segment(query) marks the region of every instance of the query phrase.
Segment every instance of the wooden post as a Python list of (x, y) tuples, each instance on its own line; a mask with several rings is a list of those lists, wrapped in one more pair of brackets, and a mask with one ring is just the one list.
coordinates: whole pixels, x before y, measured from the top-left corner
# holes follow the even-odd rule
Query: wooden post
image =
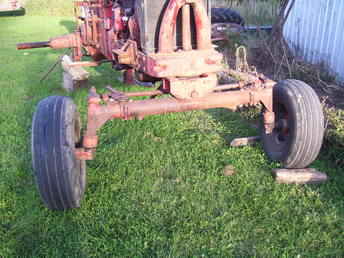
[(72, 91), (76, 88), (80, 87), (87, 86), (88, 79), (89, 77), (89, 73), (82, 67), (78, 66), (74, 66), (72, 60), (69, 56), (65, 55), (66, 56), (63, 56), (61, 64), (64, 71), (63, 74), (63, 88), (67, 91)]
[(327, 175), (318, 171), (317, 170), (312, 168), (307, 168), (309, 169), (274, 169), (272, 173), (277, 183), (286, 184), (316, 184), (324, 182), (328, 179)]
[(232, 147), (240, 147), (245, 146), (252, 145), (260, 141), (260, 137), (259, 136), (255, 136), (253, 137), (236, 138), (230, 143), (231, 148)]

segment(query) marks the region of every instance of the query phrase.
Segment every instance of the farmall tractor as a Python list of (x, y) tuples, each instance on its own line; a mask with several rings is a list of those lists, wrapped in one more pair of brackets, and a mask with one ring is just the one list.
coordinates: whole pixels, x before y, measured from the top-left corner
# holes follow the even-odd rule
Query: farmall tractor
[[(54, 96), (46, 98), (39, 103), (32, 122), (32, 154), (33, 166), (40, 194), (46, 206), (51, 209), (62, 210), (79, 207), (84, 195), (86, 183), (86, 161), (94, 159), (99, 139), (97, 133), (106, 122), (115, 119), (143, 119), (147, 116), (186, 111), (219, 108), (224, 108), (235, 111), (238, 107), (262, 105), (261, 137), (264, 149), (270, 160), (281, 162), (285, 168), (305, 168), (316, 159), (322, 144), (324, 129), (324, 119), (321, 104), (318, 97), (311, 87), (300, 81), (294, 80), (286, 80), (277, 83), (256, 72), (243, 71), (239, 69), (229, 69), (230, 75), (238, 80), (230, 84), (218, 85), (216, 74), (224, 70), (222, 63), (222, 55), (215, 50), (211, 39), (210, 0), (87, 0), (75, 2), (78, 24), (77, 30), (73, 33), (54, 38), (46, 42), (28, 43), (18, 44), (18, 49), (49, 47), (56, 49), (72, 48), (72, 66), (99, 65), (104, 62), (111, 62), (116, 70), (123, 70), (127, 81), (151, 82), (158, 86), (153, 90), (126, 93), (107, 87), (108, 93), (99, 95), (94, 88), (90, 89), (88, 100), (88, 116), (86, 130), (82, 132), (77, 108), (70, 97)], [(82, 57), (91, 56), (94, 61), (83, 62)], [(147, 97), (143, 100), (132, 100), (136, 96)]]

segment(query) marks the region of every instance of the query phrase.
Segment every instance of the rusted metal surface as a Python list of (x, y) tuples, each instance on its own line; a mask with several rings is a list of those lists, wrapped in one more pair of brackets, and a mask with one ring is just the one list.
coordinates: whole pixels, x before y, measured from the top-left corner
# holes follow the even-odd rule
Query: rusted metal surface
[(223, 68), (221, 61), (222, 61), (222, 55), (212, 49), (208, 50), (202, 50), (182, 51), (165, 54), (158, 53), (149, 55), (148, 56), (144, 54), (140, 53), (138, 57), (138, 68), (149, 75), (155, 77), (160, 78), (182, 76), (188, 77), (200, 75), (204, 73), (215, 73), (221, 71)]
[(182, 42), (183, 50), (187, 51), (192, 50), (191, 33), (191, 26), (190, 22), (191, 18), (191, 13), (190, 5), (187, 4), (182, 7), (182, 13), (183, 25), (184, 25), (182, 28)]
[(135, 66), (137, 63), (136, 59), (138, 50), (136, 42), (131, 40), (129, 40), (119, 49), (114, 49), (113, 52), (117, 55), (117, 59), (120, 64)]
[[(272, 112), (272, 108), (271, 106), (271, 111), (267, 110), (266, 109), (264, 113), (263, 114), (264, 126), (267, 133), (270, 134), (275, 126), (275, 114), (276, 113)], [(269, 104), (272, 105), (272, 103)]]
[(169, 78), (168, 82), (171, 94), (177, 98), (182, 99), (188, 99), (200, 97), (205, 97), (214, 90), (217, 84), (217, 79), (216, 74), (206, 74), (202, 77), (188, 78)]
[(158, 90), (153, 90), (155, 91), (151, 91), (135, 92), (129, 92), (125, 93), (126, 96), (131, 97), (142, 97), (146, 96), (146, 97), (150, 96), (148, 97), (153, 97), (162, 95), (166, 94), (162, 91)]
[[(136, 92), (122, 92), (107, 86), (108, 93), (98, 95), (95, 88), (91, 88), (88, 99), (88, 119), (82, 145), (75, 153), (78, 159), (89, 160), (94, 158), (94, 153), (99, 141), (97, 131), (108, 121), (114, 119), (142, 119), (147, 116), (186, 111), (216, 108), (226, 108), (234, 111), (241, 106), (253, 106), (259, 104), (264, 106), (264, 125), (267, 132), (271, 131), (274, 126), (274, 118), (272, 98), (273, 87), (275, 83), (254, 71), (228, 70), (228, 72), (237, 82), (230, 84), (217, 86), (217, 73), (223, 71), (222, 60), (223, 56), (214, 49), (211, 38), (211, 23), (204, 3), (209, 3), (204, 0), (172, 0), (159, 2), (159, 6), (165, 6), (153, 14), (160, 20), (155, 29), (154, 35), (141, 35), (147, 27), (144, 20), (137, 15), (144, 15), (141, 4), (149, 5), (147, 1), (142, 0), (136, 5), (130, 6), (129, 1), (99, 0), (87, 0), (75, 3), (76, 7), (75, 15), (78, 20), (78, 26), (74, 33), (54, 38), (47, 42), (18, 44), (18, 49), (25, 49), (37, 47), (66, 48), (72, 48), (73, 58), (72, 66), (89, 66), (98, 65), (104, 62), (111, 62), (116, 70), (123, 71), (125, 84), (139, 84), (159, 85), (158, 89)], [(83, 52), (95, 61), (82, 62)], [(147, 99), (133, 100), (132, 97), (150, 97)], [(169, 97), (154, 98), (165, 94)], [(146, 42), (146, 38), (150, 39), (148, 48)], [(149, 30), (153, 29), (150, 23)]]
[(7, 11), (14, 11), (20, 9), (21, 7), (18, 1), (16, 0), (8, 0), (7, 4), (6, 2), (1, 2), (0, 5), (0, 12)]
[(206, 8), (201, 0), (170, 0), (167, 9), (163, 18), (160, 30), (159, 43), (159, 53), (170, 53), (174, 52), (174, 35), (177, 18), (177, 16), (181, 8), (185, 5), (191, 5), (193, 9), (196, 26), (197, 44), (197, 49), (200, 50), (212, 49), (211, 36), (211, 26), (210, 21), (207, 14)]
[(124, 71), (123, 76), (123, 83), (128, 84), (126, 85), (131, 85), (135, 84), (135, 70), (133, 69), (128, 69)]
[(19, 8), (19, 4), (17, 0), (10, 0), (9, 2), (12, 9), (13, 10), (15, 10)]
[(30, 49), (39, 48), (43, 48), (50, 47), (50, 41), (45, 41), (41, 42), (35, 42), (25, 43), (21, 43), (17, 44), (17, 49), (19, 50)]
[(50, 47), (54, 49), (71, 48), (75, 48), (79, 47), (81, 43), (80, 34), (78, 33), (71, 33), (69, 34), (68, 34), (52, 38), (51, 40), (50, 38)]
[(85, 61), (81, 62), (74, 62), (68, 65), (71, 67), (76, 67), (74, 66), (81, 67), (93, 67), (98, 66), (102, 63), (99, 62), (89, 61)]
[(95, 157), (93, 155), (93, 151), (91, 150), (86, 151), (86, 150), (82, 148), (77, 148), (79, 149), (76, 149), (74, 153), (76, 158), (76, 159), (83, 160), (91, 160)]
[[(221, 61), (223, 56), (215, 51), (210, 38), (211, 31), (211, 27), (207, 12), (202, 0), (171, 0), (163, 14), (161, 26), (159, 31), (158, 48), (158, 52), (148, 54), (140, 51), (139, 47), (140, 43), (137, 35), (139, 30), (139, 25), (135, 16), (128, 17), (124, 16), (125, 10), (112, 1), (105, 2), (101, 0), (91, 1), (76, 2), (76, 6), (83, 8), (86, 13), (82, 16), (77, 15), (79, 21), (79, 26), (75, 33), (51, 39), (48, 45), (47, 41), (42, 47), (61, 48), (73, 48), (74, 60), (81, 60), (82, 56), (82, 48), (86, 49), (87, 53), (96, 61), (107, 59), (122, 65), (127, 65), (136, 70), (143, 72), (152, 77), (158, 78), (200, 76), (205, 73), (212, 73), (219, 72), (222, 68)], [(177, 49), (175, 44), (177, 16), (181, 10), (183, 18), (182, 32), (183, 49)], [(18, 49), (26, 49), (32, 47), (41, 47), (35, 43), (18, 45)], [(194, 50), (191, 41), (191, 30), (195, 30), (196, 40), (196, 45)], [(195, 21), (194, 28), (191, 28), (191, 20)]]
[(174, 97), (170, 97), (154, 99), (139, 100), (133, 101), (128, 98), (138, 96), (151, 96), (164, 94), (164, 91), (152, 91), (132, 93), (127, 93), (119, 92), (109, 87), (107, 88), (111, 93), (101, 96), (96, 93), (95, 89), (91, 89), (88, 101), (88, 122), (86, 131), (83, 142), (83, 146), (86, 150), (90, 149), (95, 150), (98, 142), (97, 131), (108, 121), (114, 119), (121, 119), (125, 120), (136, 119), (140, 120), (147, 116), (179, 112), (217, 108), (226, 108), (232, 110), (236, 110), (238, 106), (247, 105), (253, 105), (261, 104), (265, 107), (264, 120), (267, 130), (270, 130), (270, 125), (274, 123), (274, 116), (272, 110), (272, 95), (273, 85), (271, 80), (264, 85), (254, 88), (252, 84), (248, 87), (243, 87), (238, 90), (233, 90), (225, 92), (215, 92), (209, 93), (205, 96), (201, 97), (194, 97), (187, 99), (179, 99)]
[(23, 43), (17, 44), (17, 49), (19, 50), (35, 48), (42, 48), (49, 47), (54, 49), (71, 48), (75, 48), (79, 46), (80, 46), (80, 35), (77, 33), (72, 33), (70, 34), (69, 34), (53, 38), (48, 41), (41, 42)]
[[(106, 89), (109, 90), (110, 94), (108, 94), (108, 96), (113, 98), (111, 99), (114, 101), (123, 101), (123, 100), (127, 101), (129, 98), (134, 97), (151, 97), (158, 96), (166, 94), (166, 93), (161, 90), (155, 90), (136, 92), (121, 92), (116, 90), (109, 86), (107, 86)], [(107, 101), (108, 100), (104, 101), (107, 102)]]

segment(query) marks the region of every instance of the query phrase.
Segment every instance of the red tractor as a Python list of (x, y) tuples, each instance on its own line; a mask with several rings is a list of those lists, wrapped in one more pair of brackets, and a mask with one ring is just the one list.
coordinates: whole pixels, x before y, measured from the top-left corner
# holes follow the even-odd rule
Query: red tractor
[[(107, 121), (115, 119), (143, 119), (147, 116), (178, 112), (216, 108), (226, 108), (234, 111), (240, 106), (254, 106), (259, 104), (263, 107), (261, 133), (264, 150), (272, 160), (280, 162), (287, 168), (305, 168), (316, 159), (321, 147), (324, 133), (324, 118), (321, 105), (318, 97), (311, 87), (300, 81), (294, 80), (286, 80), (277, 83), (256, 72), (230, 69), (229, 73), (238, 80), (230, 84), (218, 85), (216, 74), (224, 70), (222, 63), (222, 55), (215, 50), (211, 39), (210, 0), (87, 0), (75, 2), (78, 26), (74, 33), (54, 38), (46, 42), (18, 44), (18, 49), (42, 47), (61, 48), (72, 48), (72, 66), (99, 65), (104, 62), (111, 62), (116, 70), (123, 70), (127, 81), (151, 82), (157, 85), (156, 89), (146, 91), (125, 93), (107, 86), (108, 92), (100, 96), (93, 87), (88, 96), (88, 117), (86, 130), (81, 132), (80, 120), (76, 105), (70, 97), (52, 96), (40, 101), (35, 113), (32, 124), (32, 159), (39, 190), (46, 206), (55, 210), (62, 210), (79, 207), (84, 194), (86, 183), (86, 161), (94, 159), (99, 139), (97, 132)], [(86, 55), (92, 57), (93, 62), (83, 62), (82, 58)], [(131, 100), (137, 96), (147, 96), (145, 100)]]

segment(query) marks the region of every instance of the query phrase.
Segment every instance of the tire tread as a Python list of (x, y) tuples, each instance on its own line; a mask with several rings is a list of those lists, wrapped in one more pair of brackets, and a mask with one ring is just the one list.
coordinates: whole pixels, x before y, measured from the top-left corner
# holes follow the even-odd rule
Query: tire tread
[[(74, 150), (74, 140), (72, 135), (66, 131), (74, 130), (73, 121), (78, 114), (75, 106), (72, 100), (68, 97), (52, 96), (41, 101), (38, 105), (37, 111), (35, 112), (32, 124), (32, 153), (33, 167), (35, 172), (35, 176), (39, 191), (45, 205), (49, 208), (55, 210), (64, 210), (79, 207), (79, 203), (82, 196), (77, 194), (74, 188), (74, 181), (81, 177), (76, 170), (78, 168), (77, 164), (84, 168), (82, 161), (78, 161), (73, 157), (70, 156)], [(85, 173), (85, 169), (81, 169), (80, 173)], [(78, 186), (84, 188), (85, 184)]]
[[(284, 101), (288, 101), (295, 114), (295, 127), (296, 125), (295, 135), (291, 142), (288, 151), (282, 154), (278, 161), (281, 161), (286, 168), (305, 168), (316, 159), (320, 151), (324, 134), (324, 117), (322, 107), (319, 99), (316, 93), (310, 86), (303, 82), (298, 80), (286, 80), (278, 83), (275, 87), (276, 92), (283, 92), (282, 96), (288, 95)], [(271, 151), (263, 141), (263, 146), (269, 157), (275, 159), (268, 153)]]

